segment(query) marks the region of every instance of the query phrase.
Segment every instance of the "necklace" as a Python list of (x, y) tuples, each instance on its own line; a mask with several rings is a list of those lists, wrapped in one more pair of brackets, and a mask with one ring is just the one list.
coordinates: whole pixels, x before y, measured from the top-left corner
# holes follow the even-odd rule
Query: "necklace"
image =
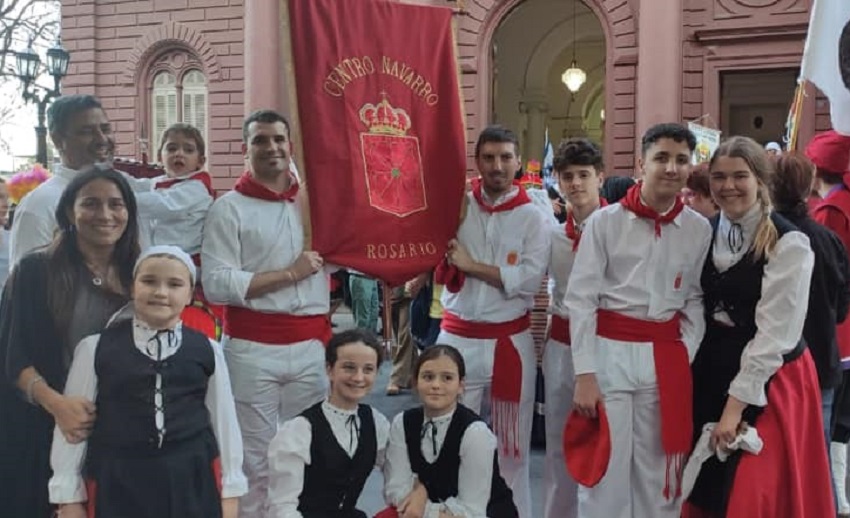
[(108, 265), (105, 273), (101, 274), (97, 271), (98, 269), (94, 267), (94, 265), (88, 262), (85, 263), (87, 267), (92, 276), (92, 284), (98, 287), (102, 286), (105, 280), (107, 280), (110, 271), (111, 265)]

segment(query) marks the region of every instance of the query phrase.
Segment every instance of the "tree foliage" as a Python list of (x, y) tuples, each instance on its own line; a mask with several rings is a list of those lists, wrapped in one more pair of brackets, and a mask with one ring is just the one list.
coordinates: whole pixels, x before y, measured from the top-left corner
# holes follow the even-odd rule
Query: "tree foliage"
[(0, 0), (0, 76), (7, 76), (14, 75), (15, 69), (15, 51), (23, 50), (31, 44), (37, 51), (53, 45), (59, 32), (60, 18), (58, 14), (60, 10), (60, 2), (56, 0)]
[(13, 138), (16, 132), (20, 132), (20, 126), (13, 123), (21, 119), (22, 110), (26, 110), (21, 94), (21, 84), (16, 75), (15, 57), (17, 52), (25, 49), (30, 46), (44, 59), (46, 49), (54, 45), (60, 29), (60, 14), (61, 2), (57, 0), (0, 0), (0, 155), (11, 155)]

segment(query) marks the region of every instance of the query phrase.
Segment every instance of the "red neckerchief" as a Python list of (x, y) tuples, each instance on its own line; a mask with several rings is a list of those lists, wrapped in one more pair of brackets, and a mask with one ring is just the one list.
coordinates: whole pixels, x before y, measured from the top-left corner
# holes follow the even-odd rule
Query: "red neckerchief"
[[(569, 210), (567, 214), (565, 227), (567, 236), (572, 242), (572, 251), (576, 253), (581, 237), (582, 233), (581, 231), (577, 231), (575, 221), (572, 210)], [(600, 208), (608, 205), (607, 201), (603, 198), (600, 197), (600, 204), (594, 211)]]
[(275, 192), (258, 182), (249, 171), (245, 171), (240, 177), (234, 186), (234, 190), (246, 196), (269, 201), (283, 201), (294, 202), (299, 189), (299, 185), (296, 178), (290, 172), (290, 186), (286, 191), (279, 193)]
[(671, 222), (683, 211), (684, 204), (679, 196), (675, 196), (675, 201), (673, 207), (664, 215), (660, 215), (653, 209), (645, 205), (640, 198), (640, 193), (641, 183), (638, 183), (628, 189), (626, 194), (620, 201), (621, 205), (634, 213), (639, 217), (654, 220), (655, 234), (656, 238), (661, 237), (661, 226)]
[(492, 213), (508, 211), (525, 204), (531, 202), (530, 198), (525, 190), (518, 181), (512, 182), (519, 190), (516, 196), (506, 202), (493, 206), (487, 204), (483, 198), (482, 189), (482, 183), (480, 178), (472, 179), (472, 193), (480, 208), (485, 212)]
[(204, 171), (199, 171), (186, 177), (178, 178), (171, 178), (157, 182), (154, 187), (156, 189), (167, 189), (181, 182), (191, 180), (197, 180), (202, 182), (211, 196), (215, 199), (215, 192), (212, 187), (211, 177), (209, 173)]

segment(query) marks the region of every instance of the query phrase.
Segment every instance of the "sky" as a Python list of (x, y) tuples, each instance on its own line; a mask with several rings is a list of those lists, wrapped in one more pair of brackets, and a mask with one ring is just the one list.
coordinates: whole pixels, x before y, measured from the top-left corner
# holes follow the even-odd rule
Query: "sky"
[[(9, 150), (0, 145), (0, 171), (16, 170), (28, 161), (24, 157), (36, 155), (36, 143), (35, 126), (37, 122), (37, 106), (33, 104), (23, 104), (21, 94), (20, 82), (14, 77), (0, 77), (0, 110), (10, 105), (15, 108), (11, 117), (0, 119), (0, 140), (9, 145)], [(30, 0), (18, 3), (3, 22), (8, 22), (25, 10), (25, 17), (41, 28), (51, 21), (58, 21), (60, 14), (60, 3), (55, 0)], [(39, 38), (32, 42), (34, 49), (44, 61), (47, 48), (54, 43), (54, 36), (49, 32), (44, 38)], [(32, 36), (28, 32), (16, 30), (13, 35), (12, 50), (20, 50), (26, 48)], [(52, 87), (52, 78), (46, 75), (38, 82)], [(6, 0), (0, 0), (0, 6), (12, 5)], [(15, 59), (11, 59), (8, 65), (12, 65)]]
[[(26, 159), (17, 157), (35, 155), (36, 147), (35, 125), (37, 124), (37, 107), (33, 104), (27, 104), (18, 108), (11, 120), (3, 122), (0, 128), (0, 137), (10, 145), (11, 150), (0, 149), (0, 171), (13, 171), (26, 162)], [(20, 90), (14, 83), (0, 84), (0, 102), (6, 103), (13, 99), (16, 100), (20, 98)]]

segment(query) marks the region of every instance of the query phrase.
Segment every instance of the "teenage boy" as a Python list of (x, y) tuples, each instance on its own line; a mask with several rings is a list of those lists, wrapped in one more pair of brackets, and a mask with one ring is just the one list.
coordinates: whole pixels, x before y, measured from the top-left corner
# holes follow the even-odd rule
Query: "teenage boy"
[(692, 393), (690, 365), (705, 331), (700, 276), (710, 243), (711, 229), (707, 219), (684, 206), (679, 195), (691, 171), (690, 158), (696, 144), (694, 134), (679, 124), (657, 124), (644, 133), (639, 164), (643, 178), (620, 202), (595, 212), (586, 224), (564, 301), (569, 313), (575, 378), (574, 406), (585, 417), (596, 418), (598, 407), (606, 411), (611, 431), (611, 455), (606, 474), (595, 488), (579, 487), (579, 516), (583, 518), (679, 518), (681, 507), (680, 489), (681, 471), (692, 444)]
[(589, 140), (575, 137), (562, 143), (555, 154), (553, 166), (557, 174), (560, 190), (566, 198), (565, 223), (552, 227), (549, 274), (552, 285), (549, 311), (551, 315), (548, 337), (543, 358), (543, 370), (545, 385), (546, 452), (544, 466), (544, 518), (575, 518), (577, 514), (577, 484), (567, 471), (564, 457), (562, 437), (566, 420), (573, 406), (574, 373), (569, 333), (569, 313), (564, 303), (564, 299), (573, 265), (587, 218), (605, 201), (599, 197), (603, 179), (603, 166), (601, 149)]

